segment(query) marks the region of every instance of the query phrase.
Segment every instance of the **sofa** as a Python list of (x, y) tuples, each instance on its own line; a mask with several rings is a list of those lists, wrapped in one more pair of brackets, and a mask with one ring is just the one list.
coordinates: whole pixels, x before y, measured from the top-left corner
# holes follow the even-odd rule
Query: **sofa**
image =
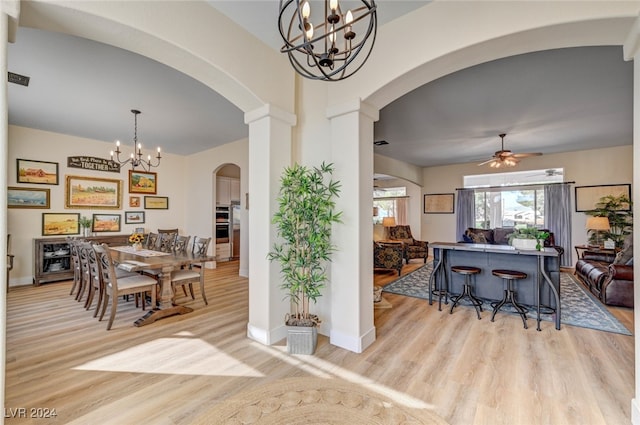
[(403, 252), (404, 254), (403, 244), (399, 243), (374, 242), (373, 249), (373, 255), (374, 269), (387, 269), (396, 270), (400, 276), (403, 265)]
[(575, 274), (582, 283), (605, 305), (634, 308), (633, 267), (633, 244), (630, 234), (625, 240), (622, 248), (616, 255), (603, 253), (596, 249), (584, 251), (575, 266)]
[[(484, 229), (476, 228), (468, 228), (463, 235), (461, 242), (466, 243), (479, 243), (505, 245), (509, 245), (509, 235), (515, 231), (515, 227), (507, 227), (505, 228)], [(564, 248), (555, 244), (555, 239), (554, 234), (547, 229), (541, 229), (541, 230), (549, 233), (549, 237), (544, 242), (544, 247), (554, 247), (559, 253), (561, 257), (564, 253)]]

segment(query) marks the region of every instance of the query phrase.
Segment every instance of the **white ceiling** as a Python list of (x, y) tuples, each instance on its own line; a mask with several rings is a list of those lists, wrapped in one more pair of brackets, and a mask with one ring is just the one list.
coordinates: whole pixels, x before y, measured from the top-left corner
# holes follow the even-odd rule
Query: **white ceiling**
[[(505, 148), (517, 152), (538, 152), (549, 153), (630, 144), (632, 139), (632, 63), (623, 61), (620, 46), (554, 50), (512, 57), (476, 66), (429, 83), (385, 107), (375, 128), (375, 139), (388, 141), (389, 145), (374, 148), (377, 153), (422, 166), (481, 161), (500, 149), (499, 133), (506, 132)], [(130, 52), (84, 39), (19, 27), (15, 44), (9, 46), (9, 71), (32, 77), (29, 87), (9, 84), (9, 120), (12, 124), (110, 142), (118, 138), (125, 143), (133, 139), (133, 108), (142, 110), (138, 123), (138, 139), (149, 149), (159, 145), (167, 152), (186, 155), (246, 137), (249, 133), (241, 111), (204, 85), (168, 67)], [(281, 45), (277, 28), (278, 1), (209, 1), (212, 5), (277, 50)], [(378, 2), (379, 26), (428, 2), (383, 0)]]

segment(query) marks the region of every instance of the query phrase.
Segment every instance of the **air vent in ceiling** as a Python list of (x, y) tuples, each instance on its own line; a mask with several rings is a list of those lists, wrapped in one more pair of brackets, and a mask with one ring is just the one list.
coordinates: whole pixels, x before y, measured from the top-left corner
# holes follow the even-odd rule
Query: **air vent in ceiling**
[(379, 140), (381, 141), (374, 141), (374, 145), (379, 146), (386, 145), (390, 144), (388, 142), (384, 140)]
[(11, 83), (19, 84), (20, 85), (27, 86), (29, 85), (30, 77), (10, 72), (8, 72), (8, 81)]

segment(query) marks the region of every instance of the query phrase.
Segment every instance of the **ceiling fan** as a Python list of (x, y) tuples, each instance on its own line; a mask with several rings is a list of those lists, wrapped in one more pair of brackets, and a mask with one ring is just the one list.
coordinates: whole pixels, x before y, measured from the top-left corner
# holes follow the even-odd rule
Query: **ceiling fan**
[(498, 135), (501, 139), (501, 150), (495, 152), (493, 156), (488, 160), (478, 164), (479, 166), (487, 164), (494, 168), (507, 167), (512, 167), (516, 165), (520, 162), (520, 158), (532, 156), (539, 156), (543, 153), (514, 153), (510, 150), (504, 150), (504, 138), (506, 135), (505, 133)]

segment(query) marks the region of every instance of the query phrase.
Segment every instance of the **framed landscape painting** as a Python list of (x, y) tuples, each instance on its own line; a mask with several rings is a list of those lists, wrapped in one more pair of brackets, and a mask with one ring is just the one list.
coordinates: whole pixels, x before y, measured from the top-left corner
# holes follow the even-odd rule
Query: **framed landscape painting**
[(63, 235), (76, 235), (80, 233), (79, 219), (81, 215), (78, 213), (42, 213), (42, 236)]
[(129, 170), (129, 193), (156, 194), (157, 192), (157, 173), (153, 172), (146, 172), (133, 170)]
[(144, 209), (169, 209), (168, 204), (169, 200), (168, 197), (154, 196), (144, 196)]
[(12, 187), (8, 187), (8, 202), (7, 204), (8, 208), (35, 208), (46, 209), (50, 208), (50, 189)]
[(145, 223), (145, 212), (143, 211), (127, 211), (123, 214), (125, 214), (125, 224), (138, 224)]
[(424, 213), (435, 214), (454, 214), (454, 193), (444, 193), (442, 194), (424, 194)]
[[(601, 198), (607, 196), (614, 196), (618, 197), (623, 195), (630, 199), (631, 199), (631, 184), (613, 184), (609, 185), (577, 186), (575, 188), (575, 212), (583, 212), (595, 210)], [(626, 211), (630, 211), (630, 206), (626, 204), (620, 209)]]
[(118, 214), (93, 214), (92, 227), (92, 232), (120, 232), (120, 222), (121, 216)]
[(122, 196), (122, 180), (66, 175), (65, 208), (88, 208), (111, 209), (120, 209)]
[(58, 163), (54, 162), (21, 159), (17, 159), (17, 183), (47, 184), (54, 185), (59, 184), (58, 177)]

